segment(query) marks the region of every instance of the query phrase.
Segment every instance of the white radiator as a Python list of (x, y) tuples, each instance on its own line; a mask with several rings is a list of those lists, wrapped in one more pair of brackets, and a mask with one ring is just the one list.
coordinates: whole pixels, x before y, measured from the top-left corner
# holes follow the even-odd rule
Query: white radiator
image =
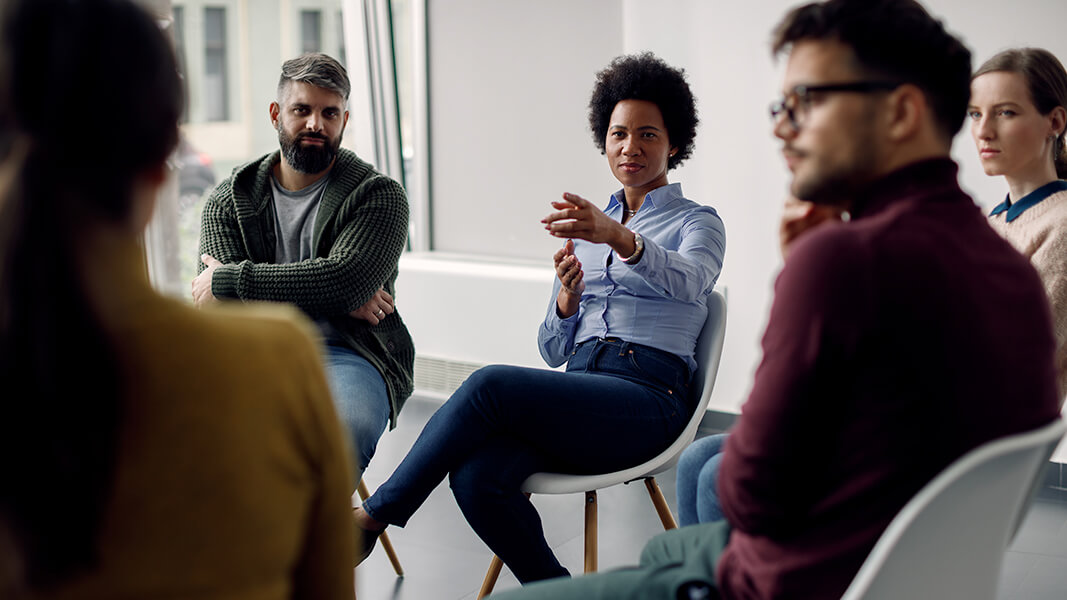
[(416, 392), (424, 396), (436, 397), (443, 400), (448, 398), (466, 379), (469, 375), (486, 364), (468, 362), (442, 357), (427, 356), (417, 353), (414, 366), (414, 381)]

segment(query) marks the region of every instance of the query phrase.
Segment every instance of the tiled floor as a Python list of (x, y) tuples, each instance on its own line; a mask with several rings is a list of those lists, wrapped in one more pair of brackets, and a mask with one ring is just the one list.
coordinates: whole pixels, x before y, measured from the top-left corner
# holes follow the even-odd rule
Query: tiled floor
[(1045, 488), (1040, 491), (1005, 558), (998, 597), (1002, 600), (1067, 600), (1067, 491)]
[[(405, 528), (389, 528), (406, 576), (397, 579), (380, 547), (357, 570), (357, 593), (359, 600), (474, 600), (492, 555), (466, 524), (446, 484), (441, 484)], [(1067, 494), (1046, 489), (1036, 500), (1005, 560), (998, 600), (1067, 600)], [(643, 485), (624, 485), (599, 492), (599, 565), (601, 570), (635, 564), (644, 542), (662, 529)], [(536, 496), (533, 501), (541, 513), (548, 541), (564, 565), (574, 573), (582, 572), (582, 539), (583, 501), (580, 495)], [(398, 464), (440, 401), (415, 397), (405, 407), (397, 429), (382, 436), (377, 455), (366, 473), (367, 484), (373, 491)], [(675, 507), (674, 470), (656, 477), (671, 507)], [(498, 590), (519, 585), (505, 567), (497, 585)]]

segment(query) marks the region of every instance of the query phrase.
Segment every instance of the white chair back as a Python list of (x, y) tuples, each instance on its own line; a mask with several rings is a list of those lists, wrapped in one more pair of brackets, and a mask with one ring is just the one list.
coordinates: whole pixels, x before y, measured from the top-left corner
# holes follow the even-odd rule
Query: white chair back
[(693, 441), (712, 394), (722, 354), (726, 326), (727, 306), (725, 297), (719, 291), (713, 291), (708, 297), (708, 315), (697, 341), (695, 360), (698, 366), (691, 385), (692, 392), (700, 394), (695, 411), (687, 426), (673, 444), (653, 459), (628, 469), (611, 473), (594, 475), (575, 475), (552, 473), (535, 473), (524, 482), (522, 489), (526, 492), (541, 494), (567, 494), (599, 489), (651, 476), (667, 470), (676, 464), (682, 451)]
[(1065, 426), (1060, 418), (1041, 428), (989, 442), (971, 451), (950, 465), (920, 490), (900, 511), (881, 536), (841, 600), (898, 600), (904, 598), (965, 598), (969, 600), (995, 599), (1004, 553), (1028, 508), (1038, 481), (1055, 446), (1064, 435)]

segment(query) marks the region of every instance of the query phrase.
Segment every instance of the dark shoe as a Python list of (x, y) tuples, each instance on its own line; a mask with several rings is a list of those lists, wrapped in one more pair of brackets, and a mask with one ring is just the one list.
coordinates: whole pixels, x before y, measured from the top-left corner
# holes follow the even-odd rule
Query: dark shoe
[(358, 566), (367, 558), (372, 551), (377, 541), (384, 529), (380, 530), (368, 530), (363, 528), (353, 520), (354, 529), (356, 537), (356, 557), (354, 566)]

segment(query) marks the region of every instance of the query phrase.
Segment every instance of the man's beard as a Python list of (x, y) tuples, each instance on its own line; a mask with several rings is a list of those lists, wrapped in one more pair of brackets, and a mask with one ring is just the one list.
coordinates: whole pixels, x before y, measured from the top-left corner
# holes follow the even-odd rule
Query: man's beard
[[(854, 148), (847, 163), (832, 165), (822, 165), (820, 170), (810, 174), (804, 179), (794, 179), (791, 185), (791, 193), (798, 199), (824, 205), (846, 207), (855, 200), (855, 195), (869, 185), (876, 177), (881, 159), (876, 150), (874, 138), (869, 130), (859, 130), (853, 141)], [(813, 160), (809, 155), (808, 160)]]
[(850, 168), (833, 171), (825, 171), (801, 181), (794, 180), (791, 186), (791, 192), (797, 199), (823, 205), (834, 206), (847, 206), (853, 201), (856, 193), (866, 187), (873, 178), (871, 174), (873, 170), (864, 163), (849, 165)]
[[(317, 174), (328, 168), (336, 156), (341, 142), (341, 134), (334, 141), (321, 134), (302, 132), (291, 138), (284, 130), (280, 123), (278, 129), (281, 152), (290, 166), (296, 171), (306, 174)], [(321, 146), (305, 146), (300, 141), (304, 139), (322, 139), (325, 143)]]

